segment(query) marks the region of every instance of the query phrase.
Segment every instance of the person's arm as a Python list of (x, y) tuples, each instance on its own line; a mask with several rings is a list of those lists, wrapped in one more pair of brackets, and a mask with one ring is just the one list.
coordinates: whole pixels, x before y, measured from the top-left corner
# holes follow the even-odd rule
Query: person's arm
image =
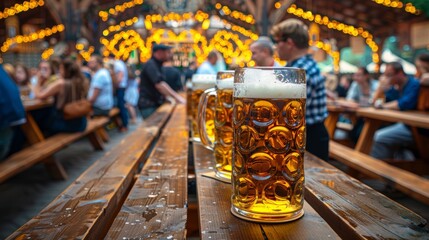
[(422, 75), (420, 80), (420, 84), (424, 86), (429, 86), (429, 73), (425, 73), (423, 74)]
[(118, 80), (118, 85), (120, 85), (123, 80), (124, 74), (124, 72), (123, 71), (120, 71), (116, 72), (116, 77)]
[(58, 79), (58, 80), (47, 86), (46, 88), (42, 89), (42, 84), (43, 83), (39, 82), (33, 87), (33, 91), (36, 99), (46, 99), (52, 96), (54, 96), (58, 94), (64, 86), (64, 80), (62, 79)]
[(92, 94), (89, 98), (90, 103), (93, 104), (94, 104), (94, 103), (98, 97), (101, 91), (102, 90), (98, 88), (94, 88)]
[(399, 105), (397, 100), (393, 100), (395, 101), (392, 101), (382, 104), (381, 108), (384, 109), (396, 110), (400, 110)]
[(180, 95), (172, 89), (171, 88), (166, 82), (162, 81), (156, 84), (155, 83), (155, 88), (163, 95), (166, 97), (169, 96), (173, 98), (179, 103), (183, 104), (186, 103), (186, 100)]

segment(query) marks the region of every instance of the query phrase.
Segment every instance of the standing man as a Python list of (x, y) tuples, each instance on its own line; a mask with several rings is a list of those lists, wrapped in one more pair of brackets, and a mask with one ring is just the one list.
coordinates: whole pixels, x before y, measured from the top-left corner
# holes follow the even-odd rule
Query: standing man
[(162, 105), (166, 98), (166, 97), (170, 97), (182, 104), (186, 102), (184, 98), (177, 93), (165, 82), (163, 73), (162, 72), (162, 63), (170, 59), (171, 53), (171, 47), (166, 45), (160, 44), (154, 44), (152, 51), (152, 57), (143, 67), (141, 74), (140, 93), (139, 102), (138, 104), (143, 118), (149, 117), (158, 107)]
[(250, 45), (250, 50), (252, 53), (252, 60), (255, 62), (256, 66), (278, 67), (282, 67), (279, 63), (275, 61), (273, 56), (274, 54), (274, 45), (271, 40), (267, 37), (265, 36), (261, 36), (261, 37)]
[(125, 99), (124, 99), (126, 87), (127, 87), (128, 79), (128, 70), (126, 64), (120, 59), (118, 59), (114, 61), (114, 72), (118, 80), (118, 84), (116, 90), (117, 107), (119, 108), (120, 112), (120, 116), (123, 124), (119, 130), (122, 132), (127, 130), (128, 122), (128, 113), (125, 107)]
[(217, 63), (218, 57), (216, 52), (215, 51), (211, 51), (208, 55), (207, 60), (203, 62), (197, 70), (196, 73), (199, 74), (212, 74), (216, 75), (217, 73), (216, 65)]
[(271, 32), (277, 45), (277, 49), (280, 59), (288, 61), (286, 67), (295, 67), (304, 69), (306, 73), (307, 85), (306, 114), (306, 121), (307, 137), (306, 150), (324, 160), (328, 160), (329, 156), (329, 135), (324, 125), (324, 121), (328, 114), (326, 103), (326, 98), (325, 79), (322, 75), (315, 61), (309, 53), (308, 55), (309, 41), (308, 27), (302, 21), (295, 19), (287, 19), (273, 27)]
[(113, 89), (112, 80), (109, 71), (103, 67), (103, 59), (98, 55), (92, 55), (88, 63), (88, 67), (94, 72), (90, 85), (88, 94), (88, 98), (92, 105), (93, 109), (93, 116), (108, 116), (110, 111), (113, 106)]

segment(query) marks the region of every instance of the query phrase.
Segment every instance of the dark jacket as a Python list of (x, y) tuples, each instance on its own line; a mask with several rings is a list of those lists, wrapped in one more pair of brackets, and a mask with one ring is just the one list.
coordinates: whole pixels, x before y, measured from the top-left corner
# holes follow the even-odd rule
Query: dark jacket
[(21, 124), (25, 122), (25, 111), (22, 103), (20, 97), (20, 93), (18, 88), (11, 78), (4, 70), (2, 65), (0, 63), (0, 129), (4, 129), (4, 128), (12, 126)]

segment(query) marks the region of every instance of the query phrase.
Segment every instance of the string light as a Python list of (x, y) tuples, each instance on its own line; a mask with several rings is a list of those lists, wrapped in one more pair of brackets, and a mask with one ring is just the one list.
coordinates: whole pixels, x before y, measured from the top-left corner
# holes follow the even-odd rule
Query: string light
[(333, 58), (333, 61), (334, 71), (337, 72), (339, 71), (340, 59), (340, 55), (339, 51), (333, 50), (331, 44), (323, 42), (324, 41), (318, 41), (312, 42), (314, 41), (310, 40), (309, 43), (310, 46), (314, 46), (324, 51)]
[(54, 54), (54, 49), (52, 48), (48, 48), (46, 49), (42, 52), (41, 57), (42, 59), (47, 60), (51, 57), (50, 56)]
[(235, 10), (231, 10), (228, 6), (220, 4), (221, 3), (216, 3), (215, 6), (216, 9), (223, 12), (224, 14), (234, 18), (241, 21), (245, 22), (249, 24), (255, 24), (256, 21), (255, 20), (253, 16), (254, 15), (248, 14), (247, 15), (239, 11)]
[(107, 36), (112, 32), (120, 31), (122, 29), (126, 27), (128, 27), (134, 24), (138, 21), (138, 19), (137, 17), (133, 17), (133, 18), (122, 21), (119, 24), (110, 26), (106, 29), (102, 31), (103, 36)]
[(102, 20), (103, 21), (107, 21), (110, 14), (111, 15), (116, 15), (119, 13), (123, 12), (127, 9), (135, 7), (137, 5), (142, 5), (144, 1), (142, 0), (132, 0), (128, 2), (125, 2), (122, 4), (115, 5), (115, 6), (106, 11), (99, 11), (99, 16)]
[(3, 52), (7, 52), (11, 45), (15, 44), (27, 43), (39, 40), (56, 33), (62, 32), (66, 29), (65, 28), (63, 24), (59, 24), (50, 28), (43, 29), (31, 34), (27, 35), (18, 35), (12, 38), (9, 38), (5, 41), (0, 49)]
[(77, 47), (79, 46), (76, 46), (77, 50), (80, 50), (78, 51), (81, 56), (85, 61), (89, 61), (89, 60), (91, 56), (94, 51), (94, 47), (92, 46), (89, 47), (87, 51), (86, 51), (83, 49), (78, 49)]
[(421, 12), (411, 3), (407, 3), (404, 5), (401, 1), (397, 0), (371, 0), (377, 4), (386, 6), (386, 7), (402, 9), (403, 7), (405, 11), (412, 14), (419, 15)]
[(152, 43), (171, 42), (186, 42), (191, 44), (191, 47), (195, 53), (197, 62), (202, 63), (207, 57), (210, 51), (215, 50), (219, 51), (223, 56), (227, 65), (236, 62), (240, 66), (244, 66), (251, 61), (251, 52), (248, 47), (252, 41), (251, 39), (243, 40), (240, 39), (239, 35), (225, 30), (218, 31), (208, 43), (207, 39), (200, 33), (193, 29), (186, 30), (177, 35), (172, 30), (158, 29), (144, 41), (137, 32), (133, 30), (123, 31), (116, 34), (113, 37), (110, 41), (103, 37), (100, 41), (105, 47), (104, 56), (107, 56), (111, 53), (117, 58), (127, 59), (132, 51), (139, 48), (140, 54), (140, 61), (145, 62), (150, 58), (150, 54), (152, 47)]
[(0, 13), (0, 19), (6, 18), (10, 16), (12, 16), (21, 12), (25, 12), (31, 9), (33, 9), (40, 6), (44, 6), (44, 1), (42, 0), (31, 0), (29, 1), (25, 1), (21, 4), (18, 4), (18, 3), (8, 8), (6, 8), (1, 12)]
[(378, 65), (379, 61), (379, 56), (378, 52), (379, 48), (377, 44), (373, 39), (373, 35), (366, 30), (361, 27), (357, 27), (339, 22), (334, 20), (330, 20), (329, 17), (318, 14), (314, 15), (311, 11), (305, 11), (301, 8), (297, 8), (296, 4), (292, 4), (287, 10), (287, 12), (301, 18), (306, 19), (312, 22), (314, 22), (320, 25), (326, 25), (329, 29), (333, 29), (344, 33), (353, 36), (360, 36), (364, 38), (366, 43), (372, 51), (372, 61)]
[(174, 21), (179, 22), (186, 21), (190, 19), (193, 19), (194, 16), (192, 12), (182, 13), (184, 14), (180, 14), (173, 12), (168, 13), (162, 15), (160, 14), (146, 15), (146, 19), (149, 20), (154, 23), (157, 22), (163, 22)]

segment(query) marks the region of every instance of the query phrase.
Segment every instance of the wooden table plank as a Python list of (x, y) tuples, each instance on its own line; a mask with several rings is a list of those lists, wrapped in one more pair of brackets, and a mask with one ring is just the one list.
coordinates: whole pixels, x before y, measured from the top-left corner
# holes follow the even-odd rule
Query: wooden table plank
[[(327, 130), (331, 139), (333, 139), (337, 127), (337, 123), (341, 114), (345, 114), (349, 115), (353, 123), (357, 120), (355, 119), (356, 115), (356, 109), (348, 107), (343, 106), (336, 103), (332, 103), (327, 105), (328, 112), (328, 116), (325, 120), (324, 123)], [(345, 100), (341, 101), (342, 102)]]
[(305, 213), (301, 219), (289, 223), (277, 224), (262, 224), (245, 221), (234, 216), (230, 213), (231, 202), (230, 198), (232, 190), (231, 185), (202, 176), (203, 173), (209, 172), (213, 169), (214, 159), (212, 152), (203, 147), (199, 144), (193, 143), (197, 182), (201, 235), (201, 239), (310, 239), (314, 238), (319, 239), (339, 239), (339, 237), (308, 203), (303, 204)]
[(102, 158), (98, 160), (75, 181), (33, 219), (28, 222), (7, 238), (9, 239), (101, 239), (106, 233), (128, 192), (138, 170), (138, 166), (150, 149), (152, 142), (158, 135), (163, 125), (168, 119), (173, 108), (171, 105), (163, 105), (149, 118), (144, 121), (135, 131), (131, 133), (112, 150), (106, 153)]
[(350, 177), (334, 167), (307, 152), (305, 156), (305, 167), (306, 187), (305, 198), (342, 238), (350, 239), (427, 239), (429, 235), (429, 231), (425, 226), (428, 222), (423, 218), (367, 186), (355, 179)]
[(108, 233), (106, 239), (186, 239), (187, 206), (187, 176), (188, 154), (188, 146), (189, 142), (188, 129), (186, 122), (186, 114), (184, 105), (178, 105), (154, 148), (154, 150), (148, 160), (145, 164), (142, 171), (137, 180)]
[[(374, 134), (383, 123), (384, 122), (401, 122), (407, 125), (414, 127), (418, 127), (425, 128), (429, 129), (429, 113), (425, 112), (417, 111), (402, 111), (382, 109), (368, 108), (361, 108), (357, 110), (357, 115), (366, 119), (361, 133), (355, 148), (357, 151), (368, 154), (371, 152), (373, 141)], [(420, 149), (424, 146), (416, 145), (421, 148), (418, 150), (422, 153), (426, 153), (427, 151)], [(423, 156), (424, 158), (429, 157), (427, 156)]]
[(373, 119), (381, 120), (387, 122), (401, 122), (407, 125), (429, 129), (429, 113), (420, 111), (403, 111), (383, 109), (367, 108), (361, 108), (357, 110), (357, 116)]

